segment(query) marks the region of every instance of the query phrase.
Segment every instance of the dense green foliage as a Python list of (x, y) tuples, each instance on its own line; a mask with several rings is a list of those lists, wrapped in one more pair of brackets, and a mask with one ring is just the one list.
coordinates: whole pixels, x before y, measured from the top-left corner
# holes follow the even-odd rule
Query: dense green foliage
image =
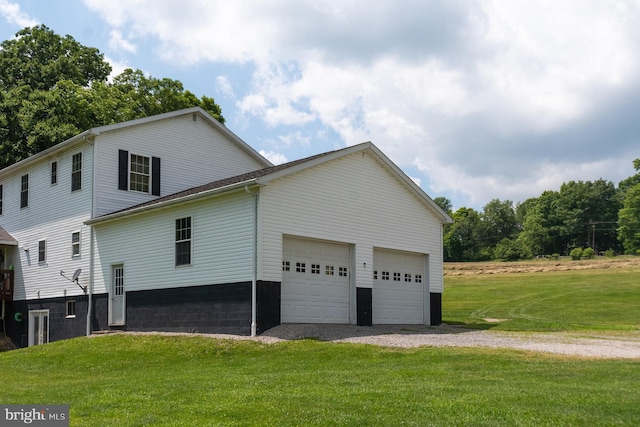
[(79, 338), (0, 354), (0, 364), (12, 368), (4, 370), (0, 401), (6, 404), (70, 404), (70, 426), (196, 426), (200, 425), (251, 426), (404, 426), (450, 426), (454, 425), (505, 426), (636, 425), (640, 423), (639, 363), (634, 360), (593, 360), (498, 349), (427, 348), (406, 350), (351, 344), (339, 344), (302, 340), (270, 345), (196, 337), (179, 337), (111, 335), (93, 338)]
[[(452, 212), (451, 202), (445, 198), (434, 199), (438, 205), (449, 212), (456, 223), (444, 227), (444, 256), (446, 261), (476, 261), (496, 259), (513, 260), (556, 254), (568, 255), (586, 249), (586, 258), (607, 251), (615, 253), (640, 254), (640, 173), (622, 181), (616, 189), (613, 183), (601, 179), (596, 181), (571, 181), (562, 185), (559, 191), (545, 191), (539, 197), (529, 199), (515, 206), (511, 201), (491, 200), (484, 208), (483, 213), (464, 206)], [(640, 159), (635, 159), (634, 166), (640, 172)]]
[(219, 105), (211, 98), (205, 96), (198, 98), (191, 92), (185, 91), (181, 82), (165, 78), (160, 79), (144, 75), (141, 71), (128, 69), (108, 82), (112, 68), (97, 49), (83, 46), (70, 36), (61, 37), (45, 26), (41, 25), (19, 31), (14, 39), (1, 42), (0, 48), (0, 169), (63, 141), (90, 128), (148, 116), (187, 107), (199, 106), (206, 110), (220, 121), (224, 122)]

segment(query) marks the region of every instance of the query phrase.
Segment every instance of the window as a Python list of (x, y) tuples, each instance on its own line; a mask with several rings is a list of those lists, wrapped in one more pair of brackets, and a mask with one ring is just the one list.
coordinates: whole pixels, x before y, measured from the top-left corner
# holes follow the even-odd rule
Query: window
[(374, 280), (377, 280), (378, 278), (378, 271), (376, 270), (374, 270), (373, 276)]
[(57, 162), (55, 161), (51, 163), (50, 180), (51, 185), (53, 185), (57, 183)]
[(150, 166), (149, 157), (140, 156), (140, 155), (131, 154), (130, 159), (130, 170), (129, 189), (133, 191), (137, 191), (149, 193), (150, 171)]
[(339, 277), (347, 277), (347, 268), (345, 267), (339, 267)]
[(418, 274), (416, 274), (415, 277), (415, 282), (418, 283), (422, 283), (422, 275)]
[(0, 184), (0, 216), (3, 212), (3, 186), (4, 185)]
[(297, 262), (296, 265), (296, 272), (303, 273), (307, 272), (306, 271), (306, 265), (305, 263)]
[(28, 175), (23, 175), (21, 178), (21, 191), (20, 208), (24, 208), (28, 206), (29, 192), (29, 175), (27, 174)]
[(191, 217), (186, 217), (184, 218), (176, 219), (175, 224), (175, 265), (178, 266), (191, 264)]
[(325, 268), (325, 275), (328, 275), (333, 276), (334, 274), (334, 266), (328, 265), (326, 265)]
[(405, 273), (405, 280), (403, 281), (407, 282), (411, 282), (412, 280), (412, 275), (407, 273)]
[(75, 308), (76, 301), (74, 300), (70, 300), (66, 301), (66, 318), (75, 318), (76, 316)]
[(383, 271), (382, 274), (382, 280), (389, 280), (389, 272)]
[(82, 153), (78, 153), (73, 155), (72, 160), (71, 191), (80, 190), (82, 185)]
[(42, 263), (46, 261), (46, 241), (41, 239), (38, 243), (38, 262)]
[(76, 257), (80, 256), (80, 232), (78, 231), (72, 233), (72, 257)]
[(283, 261), (283, 271), (290, 271), (290, 262), (288, 261)]
[(393, 275), (393, 280), (396, 281), (400, 281), (401, 275), (399, 272), (394, 272)]
[(320, 274), (320, 265), (318, 264), (312, 264), (311, 271), (312, 274)]
[(131, 154), (126, 150), (119, 150), (118, 165), (118, 189), (126, 191), (138, 191), (148, 193), (157, 196), (161, 196), (160, 185), (160, 167), (161, 165), (160, 158), (146, 156), (135, 154)]

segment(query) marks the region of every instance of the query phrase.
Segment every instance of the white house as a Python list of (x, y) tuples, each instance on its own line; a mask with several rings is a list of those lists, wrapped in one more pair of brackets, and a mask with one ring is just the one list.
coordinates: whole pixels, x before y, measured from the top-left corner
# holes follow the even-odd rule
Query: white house
[(437, 324), (441, 323), (442, 265), (442, 225), (452, 221), (422, 190), (370, 142), (275, 166), (198, 107), (147, 118), (93, 129), (0, 171), (0, 239), (4, 328), (18, 346), (31, 345), (108, 329), (182, 331), (257, 334), (280, 323)]

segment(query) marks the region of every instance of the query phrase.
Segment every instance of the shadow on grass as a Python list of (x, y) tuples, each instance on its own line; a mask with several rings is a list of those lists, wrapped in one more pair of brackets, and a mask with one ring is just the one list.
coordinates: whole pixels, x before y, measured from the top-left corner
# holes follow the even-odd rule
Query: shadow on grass
[(422, 325), (382, 325), (366, 326), (335, 324), (282, 324), (263, 332), (261, 336), (278, 338), (284, 340), (295, 340), (306, 339), (320, 341), (329, 341), (360, 337), (396, 334), (401, 335), (449, 335), (489, 329), (498, 325), (494, 324), (467, 324), (455, 322), (457, 323), (448, 323), (436, 326)]

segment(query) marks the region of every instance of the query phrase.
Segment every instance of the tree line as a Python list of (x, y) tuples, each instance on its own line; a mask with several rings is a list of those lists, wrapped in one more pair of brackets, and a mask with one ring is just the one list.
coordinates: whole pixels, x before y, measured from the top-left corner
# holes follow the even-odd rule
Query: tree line
[(10, 165), (93, 127), (116, 123), (199, 105), (218, 120), (224, 122), (220, 106), (211, 98), (204, 96), (199, 98), (185, 89), (180, 81), (149, 76), (138, 70), (128, 69), (109, 80), (112, 68), (98, 49), (82, 45), (69, 35), (62, 37), (43, 25), (25, 28), (17, 32), (14, 39), (3, 41), (0, 45), (0, 169)]
[(434, 199), (441, 208), (449, 213), (455, 222), (444, 227), (444, 257), (446, 261), (516, 260), (542, 256), (552, 256), (569, 255), (577, 259), (581, 256), (625, 254), (640, 255), (640, 158), (632, 162), (638, 173), (620, 182), (617, 188), (612, 182), (601, 179), (594, 181), (571, 181), (563, 184), (558, 191), (545, 191), (539, 196), (514, 205), (513, 201), (494, 199), (487, 203), (481, 212), (465, 207), (453, 211), (451, 203), (447, 198), (441, 197)]

